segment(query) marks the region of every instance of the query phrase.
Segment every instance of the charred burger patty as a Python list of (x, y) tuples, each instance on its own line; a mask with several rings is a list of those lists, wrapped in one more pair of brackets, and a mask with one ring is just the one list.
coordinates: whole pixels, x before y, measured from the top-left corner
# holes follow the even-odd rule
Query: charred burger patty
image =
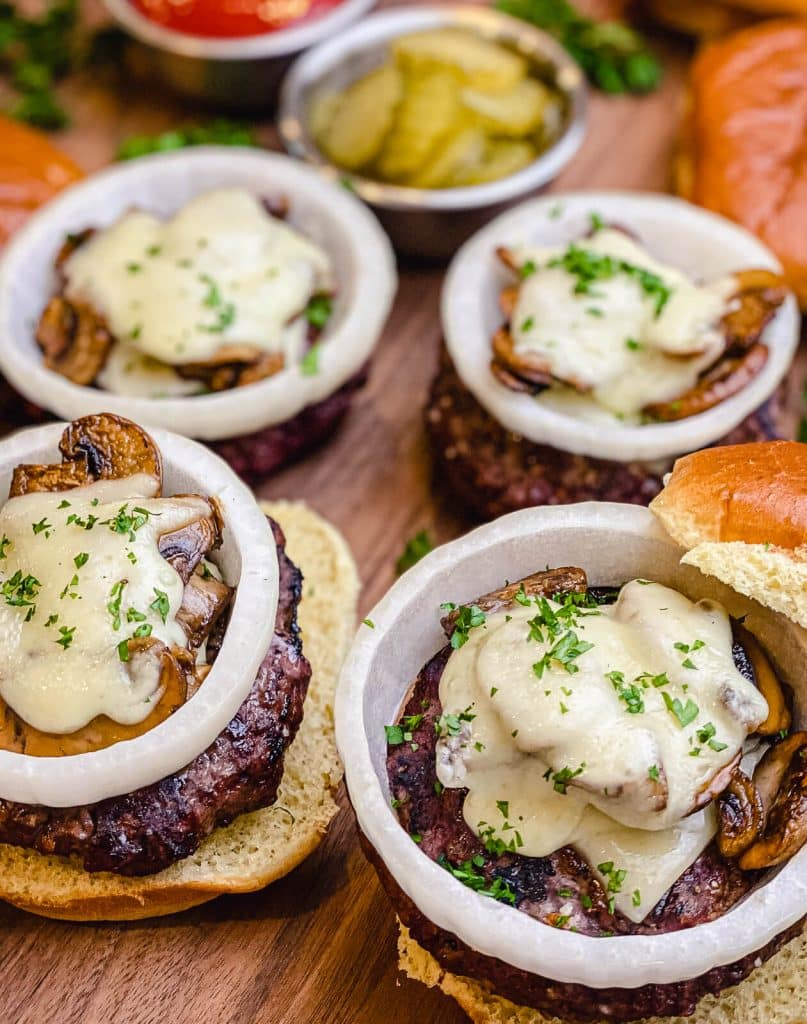
[[(636, 462), (624, 463), (582, 456), (527, 440), (507, 430), (482, 407), (461, 380), (445, 351), (426, 406), (426, 425), (431, 438), (437, 472), (474, 515), (487, 520), (523, 508), (591, 500), (614, 501), (646, 505), (662, 490), (662, 479), (668, 466)], [(778, 401), (773, 398), (717, 444), (733, 444), (774, 439), (781, 436), (777, 427)]]
[[(285, 554), (285, 538), (277, 523), (271, 522), (277, 547), (280, 574), (278, 607), (273, 638), (250, 692), (232, 721), (210, 746), (181, 771), (140, 790), (83, 807), (56, 809), (0, 800), (0, 842), (36, 850), (41, 853), (80, 857), (86, 871), (107, 871), (128, 876), (152, 875), (191, 855), (216, 828), (226, 825), (239, 815), (274, 803), (283, 772), (285, 752), (293, 741), (303, 717), (303, 703), (312, 671), (303, 654), (296, 613), (301, 595), (302, 574)], [(218, 647), (212, 636), (208, 654), (211, 661)]]

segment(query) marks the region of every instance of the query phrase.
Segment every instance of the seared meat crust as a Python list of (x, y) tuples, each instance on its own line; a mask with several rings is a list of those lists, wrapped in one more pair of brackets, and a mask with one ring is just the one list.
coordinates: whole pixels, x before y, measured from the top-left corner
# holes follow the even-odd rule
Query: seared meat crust
[(468, 947), (455, 935), (434, 925), (415, 905), (390, 874), (370, 843), (361, 837), (363, 849), (376, 870), (383, 886), (401, 921), (409, 930), (413, 938), (449, 972), (475, 980), (496, 994), (522, 1006), (531, 1007), (567, 1021), (603, 1021), (629, 1022), (657, 1016), (662, 1017), (691, 1016), (701, 999), (708, 994), (718, 995), (724, 990), (741, 982), (804, 929), (807, 918), (802, 919), (759, 950), (732, 964), (715, 968), (700, 977), (676, 983), (647, 985), (632, 989), (595, 989), (581, 985), (559, 982), (524, 971)]
[[(256, 481), (269, 475), (331, 438), (350, 408), (355, 397), (367, 382), (369, 366), (365, 366), (362, 370), (324, 400), (307, 407), (289, 421), (268, 427), (253, 434), (213, 443), (209, 445), (241, 476), (248, 481)], [(0, 377), (0, 435), (23, 426), (44, 423), (54, 418), (18, 394), (4, 379)]]
[(445, 857), (455, 867), (476, 856), (484, 857), (482, 872), (490, 884), (498, 877), (508, 882), (516, 897), (515, 907), (553, 926), (576, 929), (579, 933), (595, 936), (664, 933), (694, 926), (724, 915), (751, 887), (757, 875), (739, 870), (735, 863), (722, 857), (713, 844), (676, 882), (640, 926), (618, 913), (609, 913), (607, 895), (583, 858), (568, 846), (543, 859), (512, 853), (492, 857), (464, 821), (462, 809), (467, 789), (435, 789), (437, 731), (434, 726), (442, 711), (439, 696), (440, 679), (452, 650), (448, 644), (422, 669), (401, 717), (424, 715), (412, 735), (412, 741), (388, 749), (387, 774), (402, 826), (412, 835), (420, 835), (420, 849), (435, 862)]
[(302, 575), (285, 554), (285, 539), (277, 523), (272, 522), (280, 569), (280, 593), (274, 636), (250, 692), (235, 717), (211, 745), (180, 772), (141, 790), (84, 807), (57, 809), (0, 801), (0, 842), (34, 849), (43, 854), (79, 855), (86, 871), (109, 871), (128, 876), (151, 875), (192, 854), (206, 837), (241, 814), (273, 804), (283, 772), (285, 753), (300, 726), (311, 669), (303, 654), (295, 613), (301, 596)]
[[(420, 847), (432, 860), (446, 859), (455, 866), (477, 856), (486, 860), (481, 870), (489, 886), (498, 876), (511, 887), (517, 909), (556, 927), (575, 928), (579, 933), (595, 936), (663, 933), (689, 928), (722, 916), (750, 890), (759, 873), (743, 872), (712, 844), (670, 889), (640, 926), (609, 912), (607, 895), (584, 859), (568, 846), (543, 859), (508, 853), (492, 858), (466, 824), (461, 812), (466, 789), (435, 790), (436, 719), (440, 716), (439, 682), (452, 649), (448, 644), (421, 670), (401, 717), (423, 715), (409, 742), (388, 749), (387, 768), (391, 789), (402, 825), (411, 835), (420, 835)], [(803, 929), (807, 917), (760, 950), (731, 965), (716, 968), (699, 978), (677, 984), (647, 985), (637, 989), (593, 989), (585, 986), (558, 982), (528, 973), (470, 948), (455, 935), (434, 925), (400, 888), (370, 844), (362, 839), (363, 850), (375, 867), (398, 916), (419, 944), (429, 951), (447, 971), (479, 981), (498, 994), (517, 1003), (573, 1020), (588, 1021), (599, 1020), (630, 1021), (652, 1016), (686, 1016), (693, 1013), (701, 997), (739, 983)]]
[[(425, 414), (434, 454), (436, 477), (444, 480), (474, 518), (488, 520), (521, 508), (596, 500), (626, 502), (645, 506), (661, 491), (663, 475), (669, 467), (660, 464), (624, 463), (576, 455), (545, 445), (533, 443), (507, 430), (478, 403), (458, 376), (445, 350), (431, 390)], [(774, 439), (781, 436), (777, 427), (778, 401), (773, 398), (718, 443), (731, 444)]]

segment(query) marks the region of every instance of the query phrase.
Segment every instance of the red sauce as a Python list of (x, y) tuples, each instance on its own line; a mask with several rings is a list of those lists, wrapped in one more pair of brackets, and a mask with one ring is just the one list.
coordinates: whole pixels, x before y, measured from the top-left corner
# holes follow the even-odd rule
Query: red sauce
[(213, 38), (242, 37), (265, 34), (296, 23), (316, 17), (337, 6), (342, 0), (132, 0), (135, 7), (149, 19), (168, 28), (191, 35)]

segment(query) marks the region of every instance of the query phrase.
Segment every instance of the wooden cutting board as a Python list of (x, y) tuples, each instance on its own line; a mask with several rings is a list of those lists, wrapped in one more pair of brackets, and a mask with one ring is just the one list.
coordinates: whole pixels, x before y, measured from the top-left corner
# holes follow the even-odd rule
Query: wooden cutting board
[[(394, 916), (359, 849), (352, 815), (342, 795), (342, 809), (320, 850), (290, 877), (258, 894), (220, 899), (192, 912), (156, 922), (107, 926), (51, 923), (0, 905), (0, 1019), (9, 1024), (105, 1024), (111, 1020), (135, 1024), (382, 1024), (390, 1023), (459, 1024), (465, 1018), (450, 1001), (399, 976), (396, 965)], [(261, 487), (262, 496), (304, 499), (343, 530), (355, 553), (365, 585), (361, 614), (375, 603), (394, 580), (394, 563), (408, 537), (425, 527), (436, 542), (454, 538), (469, 525), (444, 497), (434, 496), (421, 411), (438, 355), (440, 270), (404, 266), (398, 300), (374, 363), (371, 381), (340, 435), (325, 449)], [(593, 97), (589, 134), (581, 151), (551, 191), (590, 188), (666, 190), (688, 54), (683, 42), (658, 40), (667, 70), (662, 90), (645, 99)], [(62, 145), (89, 171), (107, 164), (123, 137), (167, 129), (192, 111), (156, 91), (122, 90), (118, 81), (94, 82), (84, 79), (68, 83), (62, 91), (74, 117)], [(792, 375), (791, 413), (797, 417), (802, 373)], [(273, 145), (274, 132), (269, 124), (261, 126), (261, 140)], [(93, 3), (85, 4), (88, 18), (98, 15)]]

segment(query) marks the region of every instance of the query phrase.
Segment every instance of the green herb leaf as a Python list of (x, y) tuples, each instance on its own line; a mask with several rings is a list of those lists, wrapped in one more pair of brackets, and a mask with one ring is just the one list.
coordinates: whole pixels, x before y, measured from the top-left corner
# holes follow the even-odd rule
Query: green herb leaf
[(404, 550), (395, 563), (396, 573), (400, 576), (433, 550), (433, 544), (426, 530), (420, 530), (406, 542)]

